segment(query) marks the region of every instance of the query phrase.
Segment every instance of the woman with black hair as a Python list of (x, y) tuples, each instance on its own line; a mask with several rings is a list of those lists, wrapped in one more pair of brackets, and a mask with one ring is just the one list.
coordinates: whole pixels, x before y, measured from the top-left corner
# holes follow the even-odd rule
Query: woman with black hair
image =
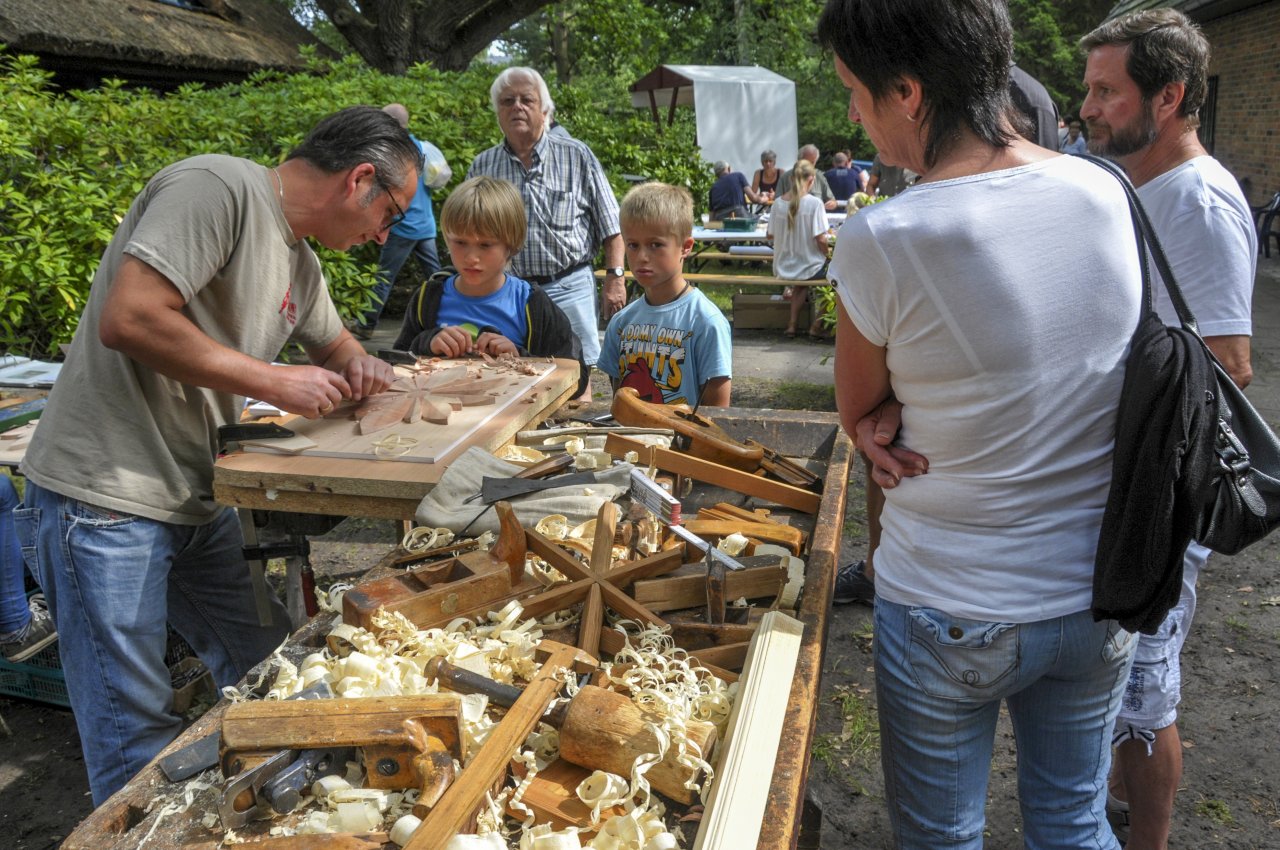
[[(928, 458), (928, 475), (901, 478), (876, 472), (886, 491), (882, 539), (875, 555), (875, 663), (886, 795), (898, 848), (982, 848), (987, 780), (1000, 704), (1007, 705), (1017, 739), (1020, 801), (1027, 848), (1117, 848), (1104, 814), (1112, 721), (1119, 707), (1135, 641), (1113, 621), (1095, 622), (1090, 612), (1094, 555), (1110, 481), (1115, 424), (1130, 336), (1137, 322), (1142, 282), (1126, 198), (1115, 178), (1088, 162), (1041, 148), (1019, 137), (1010, 121), (1011, 25), (1002, 0), (829, 0), (818, 29), (850, 94), (850, 119), (862, 125), (884, 161), (923, 175), (908, 192), (853, 215), (842, 227), (829, 273), (839, 295), (835, 390), (843, 424), (850, 433), (889, 403), (902, 406), (898, 443)], [(863, 442), (873, 461), (887, 449)]]

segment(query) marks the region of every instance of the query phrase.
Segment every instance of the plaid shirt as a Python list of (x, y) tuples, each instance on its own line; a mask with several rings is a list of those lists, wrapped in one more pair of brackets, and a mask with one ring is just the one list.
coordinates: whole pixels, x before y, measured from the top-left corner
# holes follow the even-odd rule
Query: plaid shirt
[(545, 131), (532, 152), (532, 167), (527, 170), (505, 141), (480, 153), (470, 166), (467, 178), (484, 175), (506, 180), (514, 184), (524, 200), (528, 219), (527, 238), (523, 249), (512, 258), (512, 270), (520, 277), (553, 277), (570, 268), (591, 262), (605, 239), (620, 232), (618, 205), (599, 161), (588, 147), (580, 141)]

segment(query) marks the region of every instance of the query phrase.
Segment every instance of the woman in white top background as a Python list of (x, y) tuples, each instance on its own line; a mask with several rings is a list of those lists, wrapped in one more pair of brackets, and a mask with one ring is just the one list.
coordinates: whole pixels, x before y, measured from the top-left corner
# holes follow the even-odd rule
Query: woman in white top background
[[(804, 281), (825, 279), (828, 245), (828, 231), (823, 201), (809, 193), (816, 176), (815, 166), (806, 159), (800, 159), (792, 170), (791, 190), (775, 201), (770, 215), (767, 234), (774, 247), (773, 269), (775, 277), (791, 280)], [(796, 336), (799, 317), (804, 304), (809, 298), (810, 285), (788, 287), (791, 304), (789, 321), (785, 334), (792, 339)], [(810, 338), (816, 340), (825, 338), (816, 308), (808, 332)]]

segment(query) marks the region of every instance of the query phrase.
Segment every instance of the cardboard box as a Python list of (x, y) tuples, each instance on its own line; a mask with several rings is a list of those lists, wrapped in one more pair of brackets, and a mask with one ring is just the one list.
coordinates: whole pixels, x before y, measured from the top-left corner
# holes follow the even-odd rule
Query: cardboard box
[[(785, 329), (788, 325), (791, 305), (790, 301), (784, 298), (780, 291), (776, 293), (734, 294), (732, 304), (732, 324), (735, 329)], [(811, 301), (807, 301), (801, 310), (797, 327), (803, 330), (809, 328), (811, 313)]]

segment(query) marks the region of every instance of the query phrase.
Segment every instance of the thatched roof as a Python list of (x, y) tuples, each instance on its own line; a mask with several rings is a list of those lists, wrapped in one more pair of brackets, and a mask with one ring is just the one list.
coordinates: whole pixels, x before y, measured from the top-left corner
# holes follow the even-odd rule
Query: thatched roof
[(4, 0), (0, 5), (0, 41), (12, 51), (39, 55), (42, 65), (73, 85), (92, 84), (103, 77), (116, 76), (135, 82), (164, 86), (190, 81), (223, 82), (238, 80), (261, 69), (301, 70), (300, 45), (316, 44), (323, 56), (330, 53), (291, 17), (284, 5), (266, 0)]
[(1107, 21), (1131, 12), (1148, 9), (1169, 7), (1180, 10), (1193, 20), (1201, 23), (1239, 11), (1250, 6), (1256, 5), (1269, 0), (1119, 0), (1107, 15)]

